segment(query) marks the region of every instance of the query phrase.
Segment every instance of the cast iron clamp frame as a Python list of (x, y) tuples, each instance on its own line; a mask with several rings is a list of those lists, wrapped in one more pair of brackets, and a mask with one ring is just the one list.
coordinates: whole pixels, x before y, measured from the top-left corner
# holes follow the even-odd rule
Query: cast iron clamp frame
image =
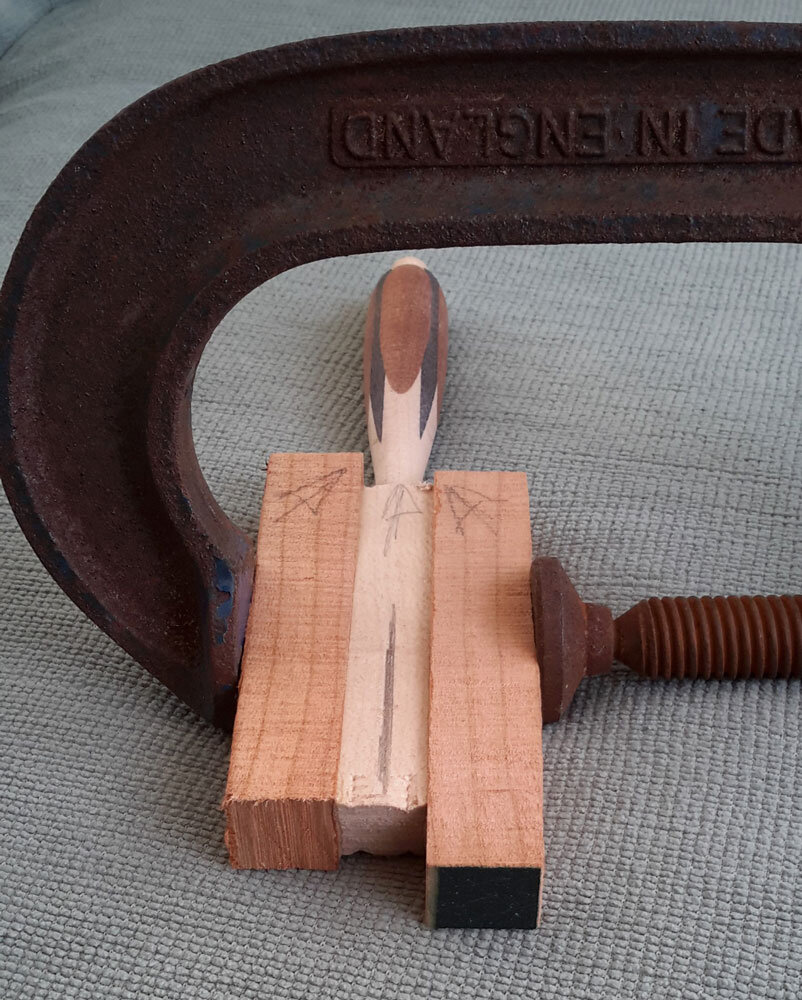
[(788, 25), (615, 23), (607, 24), (519, 24), (396, 31), (314, 40), (249, 54), (193, 73), (148, 94), (99, 130), (64, 168), (34, 211), (12, 260), (0, 300), (0, 462), (5, 488), (20, 524), (45, 566), (80, 608), (193, 709), (222, 726), (231, 726), (253, 568), (252, 545), (217, 506), (198, 467), (189, 422), (193, 378), (204, 344), (225, 313), (253, 288), (283, 270), (317, 258), (376, 250), (486, 244), (743, 240), (799, 242), (802, 232), (802, 27)]

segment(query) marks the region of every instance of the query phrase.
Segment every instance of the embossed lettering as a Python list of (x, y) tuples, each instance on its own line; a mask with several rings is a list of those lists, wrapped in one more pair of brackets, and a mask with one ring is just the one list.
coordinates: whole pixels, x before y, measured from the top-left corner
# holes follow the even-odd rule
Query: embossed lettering
[(721, 155), (742, 155), (747, 152), (748, 144), (748, 134), (749, 110), (745, 108), (720, 108), (719, 115), (724, 124), (721, 133), (723, 142), (716, 148), (716, 152)]
[(798, 139), (802, 140), (802, 108), (794, 108), (791, 117), (795, 125)]
[(464, 114), (466, 118), (477, 125), (480, 138), (480, 155), (484, 158), (488, 158), (491, 153), (490, 137), (491, 135), (491, 127), (493, 120), (493, 112), (486, 109), (469, 109)]
[(607, 155), (609, 138), (609, 111), (605, 109), (597, 112), (587, 111), (579, 112), (576, 117), (576, 155), (582, 157), (593, 157), (602, 158)]
[(690, 151), (690, 123), (688, 110), (665, 109), (659, 110), (650, 108), (641, 110), (639, 117), (638, 142), (638, 151), (641, 156), (648, 157), (656, 151), (668, 158), (678, 155), (686, 156)]
[(768, 155), (775, 156), (781, 155), (785, 152), (788, 123), (788, 111), (784, 108), (762, 110), (755, 118), (755, 144), (760, 151)]
[(448, 159), (452, 138), (460, 116), (459, 110), (454, 111), (450, 116), (437, 119), (431, 111), (427, 110), (422, 113), (422, 120), (426, 125), (435, 151), (438, 157), (443, 160)]
[(639, 106), (612, 100), (607, 104), (594, 105), (572, 104), (543, 106), (533, 101), (510, 99), (482, 104), (466, 103), (385, 105), (367, 100), (335, 106), (331, 111), (330, 156), (341, 167), (452, 167), (478, 165), (525, 167), (631, 164), (656, 167), (679, 162), (715, 165), (738, 162), (762, 164), (802, 162), (802, 108), (771, 100), (762, 105), (746, 105), (724, 99), (699, 99), (698, 103)]
[(417, 139), (417, 114), (403, 115), (389, 111), (385, 117), (385, 155), (390, 158), (400, 151), (412, 160), (416, 157)]
[(343, 144), (349, 155), (358, 160), (374, 160), (378, 155), (378, 142), (377, 115), (372, 112), (358, 112), (345, 118), (342, 127), (342, 136)]
[(537, 150), (539, 156), (544, 157), (549, 154), (551, 145), (565, 158), (571, 153), (573, 146), (573, 129), (575, 113), (569, 110), (563, 117), (563, 122), (559, 123), (554, 113), (548, 108), (543, 108), (540, 115)]
[(526, 155), (531, 149), (533, 134), (533, 122), (527, 111), (523, 109), (514, 109), (499, 116), (496, 127), (499, 140), (498, 144), (500, 152), (507, 157), (518, 159)]

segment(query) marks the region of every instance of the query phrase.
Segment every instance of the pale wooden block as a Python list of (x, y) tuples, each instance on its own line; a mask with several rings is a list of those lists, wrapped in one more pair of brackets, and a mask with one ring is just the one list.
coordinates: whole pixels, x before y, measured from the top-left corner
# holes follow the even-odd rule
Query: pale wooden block
[(335, 807), (363, 478), (362, 454), (277, 454), (270, 457), (259, 532), (253, 597), (246, 638), (227, 789), (223, 805), (227, 821), (226, 840), (233, 866), (244, 868), (336, 868), (341, 854)]
[(424, 850), (431, 557), (431, 492), (422, 483), (438, 420), (447, 363), (447, 308), (438, 282), (419, 259), (402, 257), (379, 281), (370, 300), (364, 335), (364, 391), (369, 440), (376, 484), (364, 492), (338, 789), (338, 811), (344, 854), (362, 850), (382, 855)]
[(429, 667), (432, 487), (414, 483), (369, 487), (363, 494), (337, 796), (337, 812), (342, 834), (341, 851), (346, 855), (360, 850), (384, 855), (424, 851)]
[(429, 726), (427, 846), (427, 919), (433, 926), (533, 927), (537, 924), (544, 853), (540, 684), (535, 653), (530, 592), (531, 536), (526, 475), (519, 472), (438, 472), (435, 479)]

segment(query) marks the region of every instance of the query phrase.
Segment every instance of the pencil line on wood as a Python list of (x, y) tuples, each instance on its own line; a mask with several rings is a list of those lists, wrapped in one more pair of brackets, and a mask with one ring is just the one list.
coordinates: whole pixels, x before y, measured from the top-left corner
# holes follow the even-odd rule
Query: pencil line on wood
[[(406, 485), (401, 484), (396, 486), (388, 499), (383, 512), (383, 519), (388, 522), (388, 526), (383, 551), (385, 557), (389, 554), (392, 544), (398, 537), (400, 521), (404, 515), (413, 514), (421, 514), (422, 510), (417, 504), (411, 491)], [(411, 504), (412, 509), (402, 510), (405, 500)]]
[(393, 602), (389, 627), (388, 642), (385, 659), (382, 730), (379, 742), (379, 778), (382, 784), (383, 792), (387, 792), (391, 751), (393, 720), (394, 687), (396, 633), (396, 604)]

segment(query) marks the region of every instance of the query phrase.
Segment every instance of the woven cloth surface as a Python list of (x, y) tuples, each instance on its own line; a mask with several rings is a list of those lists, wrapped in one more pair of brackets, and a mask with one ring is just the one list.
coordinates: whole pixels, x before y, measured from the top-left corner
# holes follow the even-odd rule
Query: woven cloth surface
[[(567, 718), (544, 734), (547, 867), (543, 929), (537, 932), (429, 931), (422, 926), (422, 861), (349, 858), (337, 874), (236, 872), (228, 868), (220, 811), (230, 740), (195, 717), (79, 613), (39, 565), (3, 499), (0, 503), (0, 547), (5, 584), (0, 594), (0, 998), (133, 998), (483, 998), (795, 1000), (802, 994), (802, 725), (799, 683), (643, 683), (623, 672), (584, 683)], [(535, 551), (560, 557), (586, 599), (610, 603), (616, 613), (650, 594), (796, 592), (802, 587), (799, 324), (802, 317), (802, 250), (795, 245), (481, 248), (421, 252), (444, 286), (452, 317), (449, 381), (432, 467), (526, 469), (530, 479)], [(316, 35), (404, 25), (497, 20), (662, 18), (801, 19), (798, 0), (717, 3), (686, 0), (494, 0), (373, 0), (238, 0), (77, 0), (63, 5), (0, 0), (0, 38), (11, 45), (0, 60), (0, 272), (38, 198), (74, 150), (118, 109), (174, 76), (244, 51)], [(204, 354), (194, 394), (194, 432), (203, 469), (224, 510), (254, 536), (267, 454), (270, 450), (361, 450), (367, 446), (360, 401), (361, 330), (368, 293), (392, 256), (379, 254), (314, 263), (286, 273), (248, 296), (224, 320)]]

